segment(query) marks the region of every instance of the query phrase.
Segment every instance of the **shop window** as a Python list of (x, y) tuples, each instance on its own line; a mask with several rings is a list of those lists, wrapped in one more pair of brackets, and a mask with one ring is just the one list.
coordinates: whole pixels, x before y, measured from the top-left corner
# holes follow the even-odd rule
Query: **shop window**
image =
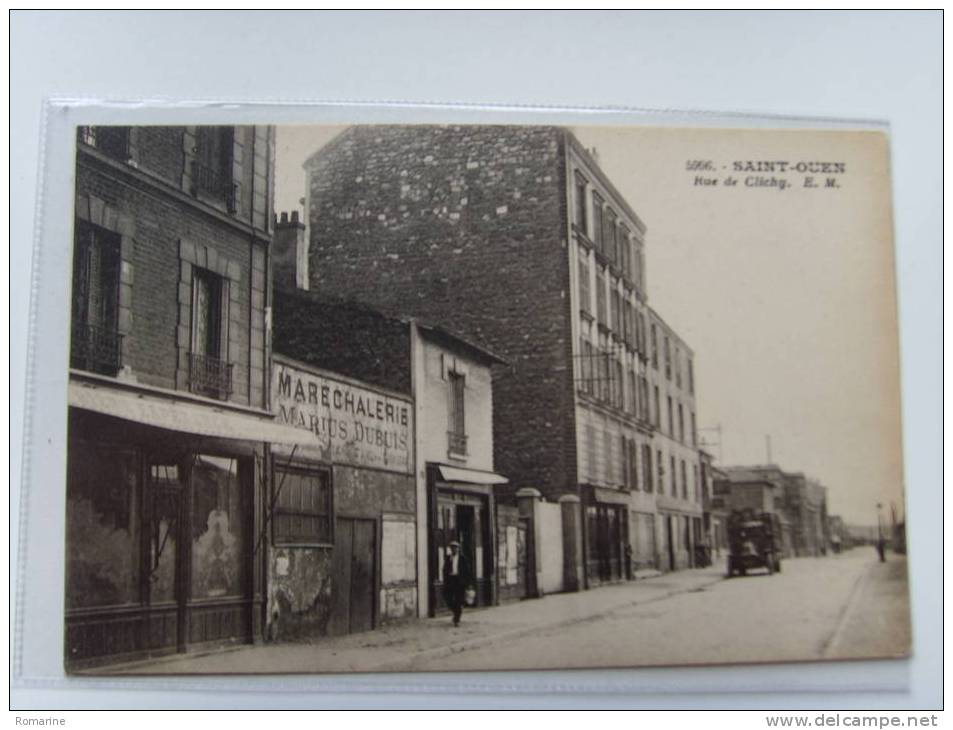
[(115, 375), (121, 367), (121, 336), (118, 331), (119, 294), (121, 261), (120, 256), (121, 236), (84, 221), (78, 221), (74, 252), (71, 343), (71, 367), (107, 375)]
[(80, 608), (137, 604), (140, 600), (139, 544), (140, 540), (137, 479), (139, 459), (134, 451), (82, 441), (70, 441), (68, 458), (66, 533), (66, 603), (68, 608)]
[(77, 130), (77, 139), (81, 143), (99, 150), (110, 157), (126, 162), (130, 157), (130, 128), (123, 126), (80, 126)]
[(326, 470), (309, 470), (281, 467), (276, 467), (274, 474), (275, 504), (273, 521), (275, 543), (283, 545), (294, 544), (310, 544), (333, 545), (333, 520), (332, 495), (330, 473)]
[(448, 450), (451, 455), (467, 456), (467, 441), (465, 417), (465, 374), (452, 371), (448, 373), (449, 389), (448, 432)]
[(244, 506), (237, 459), (202, 454), (195, 457), (191, 471), (192, 495), (192, 545), (191, 598), (239, 597), (246, 593), (245, 559), (245, 519), (247, 512)]
[(204, 269), (194, 267), (192, 279), (192, 308), (190, 366), (190, 384), (193, 392), (226, 401), (231, 396), (233, 363), (227, 362), (229, 282), (223, 277)]
[(180, 505), (183, 492), (182, 472), (179, 463), (151, 463), (147, 471), (146, 489), (144, 495), (144, 529), (149, 536), (147, 575), (150, 603), (155, 604), (174, 601), (176, 597), (176, 575), (177, 547), (179, 539)]
[(237, 184), (232, 175), (234, 134), (234, 128), (222, 126), (204, 126), (197, 128), (195, 156), (192, 162), (192, 176), (193, 194), (203, 193), (216, 201), (223, 201), (230, 212), (236, 212), (238, 197)]

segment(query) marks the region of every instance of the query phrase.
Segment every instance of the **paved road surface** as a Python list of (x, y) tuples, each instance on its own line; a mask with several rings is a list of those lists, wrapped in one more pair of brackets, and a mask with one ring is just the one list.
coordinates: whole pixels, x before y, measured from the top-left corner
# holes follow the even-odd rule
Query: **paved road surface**
[(577, 667), (690, 664), (798, 660), (905, 654), (910, 638), (904, 561), (894, 558), (886, 564), (877, 563), (874, 549), (858, 549), (839, 556), (785, 561), (780, 574), (727, 579), (703, 589), (682, 593), (658, 602), (628, 607), (570, 626), (530, 633), (520, 637), (435, 659), (425, 657), (406, 663), (406, 670), (466, 670), (492, 667), (521, 668), (560, 667), (570, 661)]
[(892, 554), (886, 564), (879, 564), (873, 548), (860, 548), (838, 556), (785, 560), (781, 574), (726, 578), (721, 567), (680, 572), (584, 592), (556, 595), (465, 613), (460, 629), (451, 628), (449, 618), (421, 620), (360, 634), (305, 643), (272, 644), (209, 654), (180, 656), (114, 668), (111, 672), (140, 674), (313, 672), (452, 670), (708, 664), (903, 655), (908, 651), (910, 638), (905, 560)]

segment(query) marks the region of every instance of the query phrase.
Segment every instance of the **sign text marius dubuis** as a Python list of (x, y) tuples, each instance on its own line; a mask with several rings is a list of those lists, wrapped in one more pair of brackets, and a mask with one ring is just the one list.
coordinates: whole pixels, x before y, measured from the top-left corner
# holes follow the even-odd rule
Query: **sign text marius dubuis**
[(313, 373), (276, 361), (273, 370), (273, 403), (277, 421), (312, 432), (329, 452), (327, 457), (337, 463), (383, 469), (403, 473), (414, 473), (411, 455), (413, 426), (412, 401), (387, 395), (321, 374)]

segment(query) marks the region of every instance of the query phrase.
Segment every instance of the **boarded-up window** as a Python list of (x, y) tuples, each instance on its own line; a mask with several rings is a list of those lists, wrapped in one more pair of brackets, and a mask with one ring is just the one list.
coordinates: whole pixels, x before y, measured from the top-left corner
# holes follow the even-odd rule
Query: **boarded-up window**
[(276, 544), (314, 544), (333, 545), (333, 518), (330, 473), (325, 470), (310, 470), (275, 467), (274, 488), (277, 493), (274, 520), (274, 535)]

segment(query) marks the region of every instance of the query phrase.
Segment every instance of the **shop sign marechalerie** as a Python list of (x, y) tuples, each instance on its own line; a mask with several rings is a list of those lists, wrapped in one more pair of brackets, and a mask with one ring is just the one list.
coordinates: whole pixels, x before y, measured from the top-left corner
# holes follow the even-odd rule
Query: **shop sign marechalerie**
[[(413, 426), (412, 401), (391, 396), (325, 375), (316, 374), (275, 361), (273, 371), (273, 403), (277, 421), (313, 433), (324, 448), (330, 452), (326, 456), (335, 462), (411, 474), (413, 470), (411, 454)], [(305, 444), (311, 439), (302, 439)]]

